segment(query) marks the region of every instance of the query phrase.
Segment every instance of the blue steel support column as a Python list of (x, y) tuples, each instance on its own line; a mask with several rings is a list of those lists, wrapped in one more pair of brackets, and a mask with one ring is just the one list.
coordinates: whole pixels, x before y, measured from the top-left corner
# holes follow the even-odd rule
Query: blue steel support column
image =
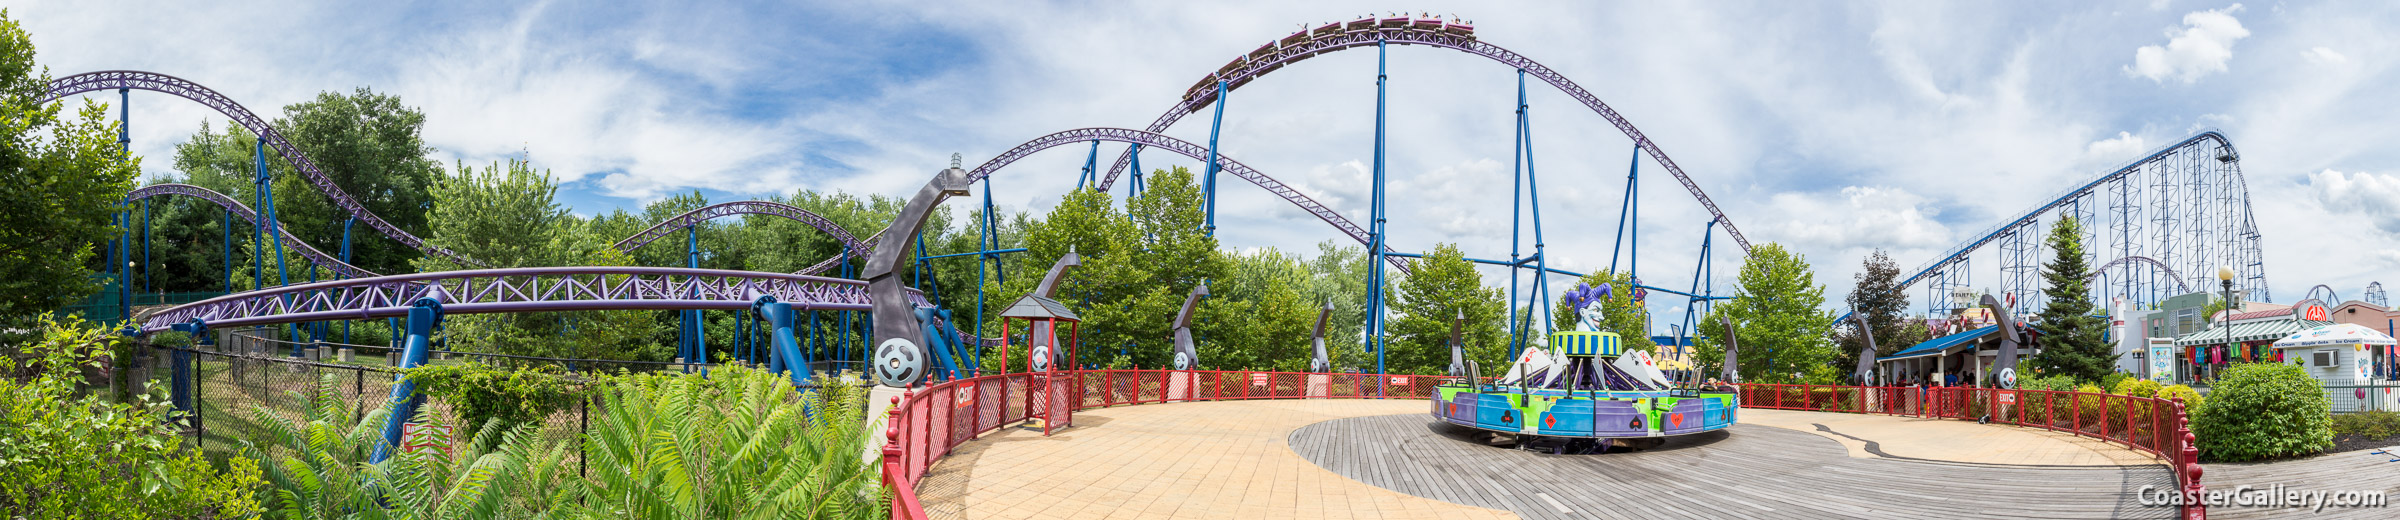
[(143, 273), (143, 287), (145, 293), (155, 290), (151, 251), (152, 234), (151, 227), (152, 213), (150, 200), (146, 198), (142, 202), (143, 215), (142, 220), (142, 256), (141, 269)]
[[(687, 330), (689, 335), (690, 348), (686, 362), (703, 366), (703, 372), (708, 361), (707, 350), (705, 344), (705, 332), (702, 312), (698, 310), (688, 310)], [(687, 267), (698, 269), (697, 228), (696, 224), (687, 228)], [(697, 289), (694, 289), (693, 297), (697, 299)]]
[(1218, 138), (1221, 130), (1222, 118), (1227, 100), (1226, 95), (1228, 91), (1227, 83), (1221, 79), (1219, 83), (1217, 97), (1215, 101), (1215, 114), (1212, 123), (1208, 153), (1208, 161), (1205, 167), (1204, 188), (1204, 207), (1206, 211), (1204, 227), (1208, 235), (1213, 237), (1217, 207), (1215, 203), (1216, 197), (1216, 178), (1219, 170), (1218, 159)]
[[(126, 157), (130, 158), (129, 115), (129, 89), (120, 88), (120, 116), (119, 135), (120, 153)], [(125, 265), (113, 265), (112, 269), (119, 274), (121, 305), (121, 319), (131, 321), (132, 293), (130, 286), (130, 267)], [(110, 259), (113, 264), (128, 264), (130, 255), (130, 235), (122, 237), (122, 244), (116, 248), (117, 257)], [(121, 221), (129, 224), (131, 217), (127, 213)]]
[[(1528, 292), (1538, 295), (1546, 332), (1555, 320), (1547, 303), (1551, 301), (1546, 280), (1548, 274), (1546, 248), (1540, 211), (1538, 180), (1531, 140), (1529, 105), (1525, 99), (1524, 72), (1519, 70), (1519, 86), (1518, 133), (1521, 137), (1518, 146), (1522, 157), (1535, 243), (1535, 251), (1532, 258), (1535, 264), (1535, 286)], [(1532, 314), (1533, 309), (1527, 309), (1528, 318)]]
[(223, 236), (221, 243), (223, 251), (223, 272), (225, 292), (229, 294), (234, 292), (231, 250), (231, 209), (224, 209), (221, 229)]
[[(1510, 340), (1508, 347), (1509, 359), (1514, 360), (1527, 340), (1517, 318), (1520, 269), (1522, 265), (1520, 250), (1524, 171), (1522, 165), (1524, 159), (1523, 148), (1525, 126), (1522, 124), (1525, 107), (1522, 69), (1518, 69), (1519, 95), (1515, 112), (1518, 120), (1512, 140), (1512, 218), (1509, 272), (1511, 281), (1507, 302), (1509, 306), (1506, 324), (1509, 328)], [(1531, 310), (1529, 306), (1526, 310), (1529, 316)]]
[(120, 299), (120, 317), (127, 325), (131, 326), (132, 289), (130, 272), (133, 263), (130, 258), (132, 240), (130, 202), (120, 202), (116, 217), (117, 227), (119, 232), (115, 247), (117, 252), (113, 261), (119, 287)]
[(1624, 244), (1627, 220), (1633, 216), (1632, 209), (1635, 202), (1635, 196), (1638, 190), (1638, 167), (1641, 154), (1641, 144), (1636, 143), (1627, 179), (1625, 194), (1620, 206), (1620, 221), (1615, 241), (1612, 245), (1612, 254), (1609, 272), (1613, 273), (1617, 272), (1618, 260)]
[[(839, 344), (835, 348), (836, 355), (828, 356), (844, 360), (852, 359), (850, 355), (851, 347), (850, 334), (853, 330), (851, 325), (854, 310), (839, 310), (840, 330), (838, 337)], [(849, 256), (844, 256), (841, 278), (854, 279), (856, 275), (852, 269)], [(833, 346), (831, 341), (828, 346)]]
[[(356, 221), (356, 217), (350, 217), (345, 221), (340, 249), (341, 261), (345, 263), (352, 263), (352, 227)], [(351, 342), (351, 320), (343, 320), (342, 342), (346, 344)], [(336, 276), (341, 276), (338, 272)]]
[[(173, 388), (171, 395), (173, 408), (183, 414), (192, 414), (194, 410), (193, 362), (194, 354), (188, 349), (178, 349), (174, 351), (172, 372)], [(189, 333), (196, 346), (215, 346), (214, 338), (203, 320), (195, 318), (189, 322), (171, 326), (175, 330)]]
[[(1376, 116), (1371, 193), (1371, 237), (1368, 252), (1371, 269), (1369, 274), (1367, 316), (1367, 336), (1369, 350), (1376, 353), (1376, 374), (1385, 373), (1385, 345), (1383, 339), (1384, 283), (1386, 230), (1385, 225), (1385, 109), (1388, 74), (1386, 55), (1387, 42), (1379, 38)], [(1383, 381), (1378, 377), (1378, 395), (1380, 395)], [(1214, 171), (1213, 143), (1210, 171)], [(1218, 102), (1221, 111), (1224, 100), (1221, 93)]]
[[(255, 139), (254, 144), (254, 165), (256, 176), (259, 220), (263, 223), (258, 230), (272, 241), (278, 274), (279, 286), (287, 286), (291, 283), (284, 257), (285, 250), (279, 232), (279, 217), (276, 212), (271, 188), (272, 177), (264, 156), (263, 139)], [(304, 356), (303, 347), (296, 343), (292, 347), (291, 357), (299, 357)], [(259, 265), (263, 277), (263, 259), (258, 259), (253, 261)], [(254, 286), (253, 290), (264, 288)], [(286, 296), (287, 304), (291, 298)]]
[[(387, 403), (392, 403), (393, 409), (384, 427), (383, 442), (376, 444), (368, 463), (380, 463), (388, 458), (395, 447), (400, 444), (404, 424), (408, 422), (422, 402), (422, 398), (414, 392), (415, 382), (404, 375), (397, 376)], [(406, 343), (398, 367), (404, 369), (419, 366), (427, 359), (432, 331), (442, 318), (442, 308), (440, 302), (426, 297), (413, 303), (408, 315)]]
[(976, 336), (982, 337), (983, 310), (985, 305), (986, 279), (986, 271), (990, 261), (997, 259), (991, 252), (993, 245), (993, 207), (991, 203), (990, 192), (991, 179), (988, 177), (981, 182), (984, 194), (982, 212), (980, 216), (979, 245), (977, 283), (974, 332)]
[(771, 338), (775, 351), (775, 356), (780, 360), (791, 360), (783, 364), (792, 368), (787, 372), (789, 379), (796, 387), (804, 382), (811, 376), (805, 355), (794, 338), (794, 310), (790, 304), (776, 301), (771, 297), (762, 297), (756, 305), (762, 315), (772, 328)]
[[(1687, 294), (1696, 295), (1703, 295), (1705, 281), (1704, 274), (1709, 263), (1713, 238), (1713, 226), (1718, 222), (1711, 218), (1704, 227), (1703, 243), (1693, 278), (1693, 283)], [(1698, 307), (1706, 303), (1705, 296), (1689, 298), (1685, 307), (1685, 314), (1680, 326), (1682, 330), (1694, 330), (1695, 313)], [(1676, 349), (1679, 356), (1688, 361), (1692, 359), (1685, 352), (1686, 348), (1679, 344)]]
[(1077, 189), (1082, 189), (1088, 186), (1092, 186), (1097, 184), (1096, 166), (1097, 150), (1100, 141), (1096, 139), (1091, 141), (1091, 145), (1086, 164), (1082, 168), (1078, 181)]
[(1133, 144), (1129, 153), (1131, 157), (1131, 172), (1132, 177), (1129, 189), (1128, 199), (1139, 197), (1144, 188), (1143, 173), (1139, 160), (1140, 151), (1143, 145)]

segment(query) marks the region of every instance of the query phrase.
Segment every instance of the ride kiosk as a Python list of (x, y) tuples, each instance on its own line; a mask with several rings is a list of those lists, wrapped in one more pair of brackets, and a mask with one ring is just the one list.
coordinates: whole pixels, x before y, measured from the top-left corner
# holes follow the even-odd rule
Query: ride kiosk
[[(1038, 294), (1028, 294), (1015, 302), (1002, 313), (1002, 366), (1007, 367), (1007, 352), (1013, 348), (1006, 340), (1011, 337), (1012, 320), (1025, 320), (1029, 332), (1026, 347), (1026, 371), (1032, 376), (1028, 388), (1029, 420), (1047, 436), (1056, 429), (1070, 426), (1078, 388), (1070, 371), (1079, 365), (1078, 333), (1080, 318), (1064, 304)], [(1060, 342), (1056, 330), (1061, 323), (1067, 324), (1066, 342)]]

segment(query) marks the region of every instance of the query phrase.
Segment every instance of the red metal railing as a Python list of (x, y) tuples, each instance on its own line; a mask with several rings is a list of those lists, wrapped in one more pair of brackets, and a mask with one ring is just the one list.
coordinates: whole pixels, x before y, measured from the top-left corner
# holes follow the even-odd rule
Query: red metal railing
[[(1017, 373), (953, 380), (909, 391), (894, 399), (885, 434), (883, 453), (883, 483), (892, 493), (892, 518), (910, 520), (927, 518), (914, 488), (931, 465), (966, 441), (1033, 416), (1034, 375)], [(1438, 376), (1225, 371), (1098, 370), (1054, 373), (1051, 377), (1068, 378), (1066, 399), (1077, 409), (1173, 402), (1262, 399), (1347, 398), (1426, 399), (1442, 378)]]
[(1874, 414), (1971, 420), (1989, 417), (1990, 422), (2048, 429), (2112, 442), (2155, 455), (2167, 462), (2185, 499), (2184, 519), (2205, 519), (2205, 505), (2195, 500), (2204, 494), (2196, 444), (2182, 401), (2095, 393), (1955, 387), (1878, 387), (1745, 384), (1739, 386), (1741, 407), (1754, 408)]

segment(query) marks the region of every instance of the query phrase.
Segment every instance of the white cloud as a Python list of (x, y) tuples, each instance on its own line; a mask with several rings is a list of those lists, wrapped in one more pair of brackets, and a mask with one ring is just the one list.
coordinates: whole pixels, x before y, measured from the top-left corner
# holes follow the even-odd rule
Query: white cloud
[(1769, 227), (1781, 241), (1798, 244), (1810, 250), (1880, 249), (1901, 250), (1938, 248), (1949, 245), (1952, 234), (1948, 227), (1932, 219), (1936, 211), (1924, 207), (1928, 199), (1899, 188), (1850, 186), (1840, 190), (1838, 200), (1794, 193), (1778, 194), (1772, 200), (1778, 217)]
[(2134, 155), (2150, 150), (2149, 146), (2142, 137), (2121, 131), (2117, 137), (2093, 142), (2087, 148), (2087, 155), (2093, 159), (2106, 161), (2131, 159)]
[(2300, 53), (2304, 60), (2310, 63), (2320, 65), (2338, 65), (2348, 63), (2348, 58), (2342, 54), (2327, 47), (2319, 46)]
[(2329, 169), (2309, 175), (2311, 190), (2319, 202), (2328, 210), (2356, 214), (2368, 218), (2377, 229), (2400, 236), (2400, 177), (2364, 172), (2349, 174)]
[(2143, 46), (2136, 50), (2134, 63), (2125, 69), (2128, 74), (2164, 83), (2170, 77), (2189, 84), (2210, 73), (2226, 71), (2236, 41), (2249, 36), (2250, 32), (2232, 15), (2243, 7), (2237, 3), (2225, 9), (2191, 12), (2182, 17), (2186, 27), (2167, 30), (2169, 42), (2163, 46), (2155, 45)]

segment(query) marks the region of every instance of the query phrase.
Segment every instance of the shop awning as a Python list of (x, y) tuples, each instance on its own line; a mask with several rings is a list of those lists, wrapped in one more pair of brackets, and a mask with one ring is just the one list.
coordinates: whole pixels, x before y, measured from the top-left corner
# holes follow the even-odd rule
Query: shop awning
[(2230, 325), (2230, 334), (2226, 328), (2200, 331), (2178, 338), (2173, 342), (2177, 346), (2200, 346), (2230, 343), (2244, 343), (2258, 341), (2281, 339), (2301, 330), (2332, 324), (2328, 322), (2303, 320), (2269, 320)]
[(2353, 324), (2339, 324), (2317, 327), (2297, 332), (2274, 343), (2274, 348), (2310, 347), (2332, 345), (2393, 345), (2397, 343), (2393, 337), (2366, 327)]
[(1994, 325), (1941, 337), (1910, 347), (1892, 355), (1880, 357), (1876, 361), (1886, 361), (1940, 355), (1949, 349), (1970, 343), (1997, 331), (1998, 327)]

